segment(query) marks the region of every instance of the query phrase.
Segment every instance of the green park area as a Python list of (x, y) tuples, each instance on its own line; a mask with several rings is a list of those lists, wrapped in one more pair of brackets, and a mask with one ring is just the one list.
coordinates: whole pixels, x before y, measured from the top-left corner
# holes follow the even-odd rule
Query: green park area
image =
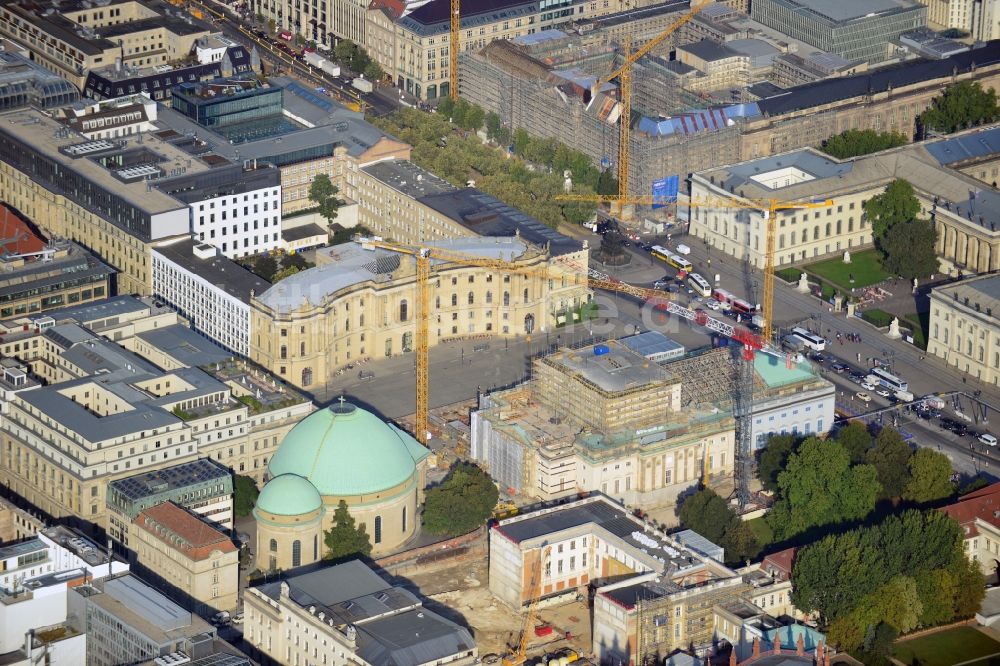
[(919, 638), (898, 642), (893, 649), (893, 657), (906, 665), (917, 664), (924, 666), (947, 666), (968, 662), (976, 664), (1000, 664), (1000, 643), (975, 628), (964, 626), (927, 635)]
[[(805, 271), (849, 292), (851, 288), (862, 288), (883, 281), (891, 276), (884, 271), (880, 262), (878, 251), (871, 249), (851, 254), (851, 264), (844, 263), (842, 258), (829, 259), (805, 266)], [(855, 282), (849, 281), (852, 275)]]

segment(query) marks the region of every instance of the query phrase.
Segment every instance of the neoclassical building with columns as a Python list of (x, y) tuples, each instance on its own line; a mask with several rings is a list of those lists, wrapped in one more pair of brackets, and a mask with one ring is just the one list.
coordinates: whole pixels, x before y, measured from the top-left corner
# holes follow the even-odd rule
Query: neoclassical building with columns
[(748, 200), (773, 198), (786, 201), (832, 200), (827, 208), (778, 211), (774, 258), (780, 267), (872, 246), (872, 233), (863, 204), (897, 178), (911, 182), (921, 203), (922, 215), (932, 220), (938, 232), (937, 246), (941, 272), (952, 275), (1000, 270), (1000, 192), (996, 188), (1000, 166), (1000, 126), (991, 126), (841, 161), (810, 147), (695, 173), (691, 178), (691, 196), (696, 200), (734, 199), (734, 207), (691, 207), (691, 232), (723, 252), (739, 258), (748, 257), (754, 266), (764, 266), (766, 220), (759, 211), (746, 208)]

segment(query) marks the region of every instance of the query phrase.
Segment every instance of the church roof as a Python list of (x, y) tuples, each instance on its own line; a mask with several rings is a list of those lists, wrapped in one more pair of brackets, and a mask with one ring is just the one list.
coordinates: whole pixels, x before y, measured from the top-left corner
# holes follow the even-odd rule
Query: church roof
[(406, 433), (369, 412), (348, 403), (341, 403), (316, 411), (297, 424), (288, 434), (267, 465), (273, 481), (282, 475), (297, 475), (309, 481), (322, 496), (344, 497), (372, 494), (387, 490), (410, 480), (416, 470), (416, 465), (431, 453)]

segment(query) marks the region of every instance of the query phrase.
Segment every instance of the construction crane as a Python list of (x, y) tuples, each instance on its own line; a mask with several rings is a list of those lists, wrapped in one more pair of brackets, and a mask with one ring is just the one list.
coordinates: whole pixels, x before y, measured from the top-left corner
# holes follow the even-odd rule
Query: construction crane
[(539, 558), (534, 564), (532, 568), (531, 586), (530, 591), (531, 596), (526, 614), (524, 615), (517, 640), (511, 647), (511, 653), (501, 661), (504, 666), (519, 666), (525, 662), (527, 650), (537, 611), (537, 607), (542, 593), (542, 580), (545, 567), (551, 551), (551, 546), (546, 546), (540, 554)]
[(461, 23), (461, 19), (460, 0), (450, 0), (450, 13), (449, 76), (449, 96), (452, 101), (457, 101), (459, 94), (459, 58)]
[[(632, 83), (631, 68), (634, 63), (649, 53), (675, 32), (696, 16), (702, 10), (712, 2), (704, 2), (696, 6), (692, 6), (690, 10), (660, 33), (633, 53), (631, 49), (630, 37), (626, 35), (622, 45), (623, 49), (623, 63), (619, 68), (595, 81), (591, 89), (591, 100), (596, 97), (602, 86), (617, 78), (619, 82), (621, 110), (619, 121), (619, 138), (617, 171), (619, 195), (621, 199), (619, 215), (623, 214), (624, 200), (628, 195), (629, 181), (631, 114), (631, 87)], [(459, 0), (451, 0), (455, 3)]]

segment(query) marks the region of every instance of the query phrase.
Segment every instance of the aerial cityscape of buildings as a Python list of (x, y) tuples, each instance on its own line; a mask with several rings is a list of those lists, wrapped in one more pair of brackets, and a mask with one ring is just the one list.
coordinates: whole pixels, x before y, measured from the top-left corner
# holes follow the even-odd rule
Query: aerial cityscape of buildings
[(987, 664), (1000, 653), (1000, 459), (995, 422), (1000, 416), (1000, 4), (995, 0), (250, 0), (3, 0), (0, 4), (0, 664), (201, 666), (290, 665), (423, 666), (430, 664), (599, 665)]

